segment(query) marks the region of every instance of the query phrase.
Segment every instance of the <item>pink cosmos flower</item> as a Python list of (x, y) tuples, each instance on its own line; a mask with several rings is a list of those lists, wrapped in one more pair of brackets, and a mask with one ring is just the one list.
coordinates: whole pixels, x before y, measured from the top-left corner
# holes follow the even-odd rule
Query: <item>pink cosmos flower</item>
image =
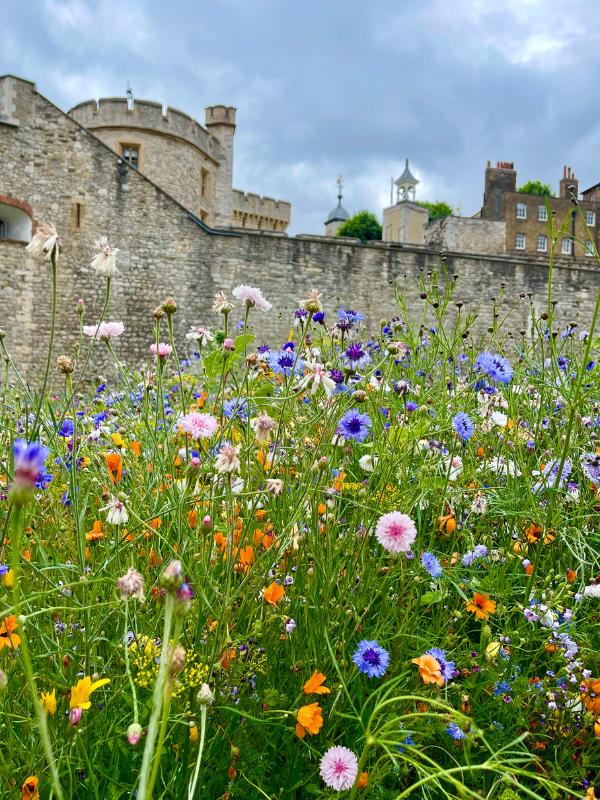
[(341, 791), (351, 789), (355, 782), (358, 772), (358, 761), (356, 756), (350, 749), (343, 746), (335, 746), (328, 749), (322, 757), (320, 765), (320, 775), (327, 786), (337, 791)]
[(97, 338), (104, 341), (122, 335), (125, 329), (123, 322), (102, 322), (96, 326), (83, 326), (83, 333), (90, 338)]
[(154, 343), (150, 346), (150, 350), (153, 355), (158, 359), (162, 360), (167, 358), (172, 352), (172, 348), (169, 344), (160, 342), (158, 345)]
[(261, 310), (266, 311), (271, 310), (272, 304), (265, 299), (262, 293), (261, 289), (247, 285), (241, 284), (234, 288), (232, 293), (235, 298), (241, 301), (248, 307), (255, 307)]
[(210, 414), (193, 411), (180, 418), (179, 423), (183, 431), (188, 434), (194, 439), (210, 438), (218, 430), (218, 422), (216, 418)]
[(416, 538), (417, 533), (414, 521), (407, 515), (397, 511), (393, 511), (383, 515), (377, 523), (375, 535), (380, 544), (388, 551), (394, 553), (406, 552), (410, 550), (412, 545)]

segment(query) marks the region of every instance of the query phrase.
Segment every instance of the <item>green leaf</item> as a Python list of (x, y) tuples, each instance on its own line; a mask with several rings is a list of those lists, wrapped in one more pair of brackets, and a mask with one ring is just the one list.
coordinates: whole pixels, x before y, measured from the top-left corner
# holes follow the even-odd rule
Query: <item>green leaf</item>
[(440, 589), (435, 591), (429, 591), (425, 593), (420, 597), (419, 601), (420, 605), (429, 605), (438, 603), (442, 602), (443, 598), (443, 593)]

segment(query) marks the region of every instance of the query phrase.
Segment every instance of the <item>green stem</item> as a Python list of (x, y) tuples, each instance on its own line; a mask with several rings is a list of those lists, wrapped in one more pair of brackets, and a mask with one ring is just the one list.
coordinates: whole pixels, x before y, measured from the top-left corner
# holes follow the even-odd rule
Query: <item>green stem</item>
[(207, 709), (206, 704), (202, 704), (200, 712), (200, 739), (199, 750), (193, 776), (188, 788), (188, 800), (193, 800), (196, 789), (204, 747), (206, 727)]
[(138, 723), (138, 703), (136, 690), (131, 671), (129, 655), (129, 650), (127, 641), (128, 633), (128, 618), (129, 602), (126, 598), (125, 603), (125, 610), (124, 614), (125, 618), (124, 645), (124, 656), (126, 671), (132, 692), (134, 711), (134, 723)]
[(51, 299), (51, 326), (46, 365), (38, 402), (31, 440), (35, 440), (39, 426), (39, 422), (49, 376), (51, 362), (52, 358), (56, 325), (56, 308), (57, 286), (57, 248), (54, 248), (51, 255), (51, 274), (52, 278)]

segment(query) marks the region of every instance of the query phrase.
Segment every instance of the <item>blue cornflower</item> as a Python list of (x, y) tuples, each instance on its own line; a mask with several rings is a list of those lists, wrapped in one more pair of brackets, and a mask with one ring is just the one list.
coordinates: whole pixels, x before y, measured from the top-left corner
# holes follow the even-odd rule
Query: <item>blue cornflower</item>
[(53, 474), (47, 472), (46, 467), (42, 466), (35, 484), (35, 487), (44, 491), (49, 484), (50, 484), (53, 479)]
[(359, 442), (365, 442), (372, 424), (372, 422), (368, 414), (362, 414), (354, 410), (349, 410), (342, 418), (337, 431), (346, 438), (353, 439)]
[(418, 404), (414, 401), (408, 401), (406, 404), (406, 411), (411, 412), (415, 412), (418, 408)]
[(27, 500), (27, 492), (35, 487), (40, 477), (45, 471), (44, 465), (49, 453), (49, 449), (38, 442), (28, 442), (23, 439), (16, 439), (13, 444), (14, 468), (14, 479), (11, 489), (11, 497), (15, 503), (20, 504)]
[(364, 316), (358, 312), (353, 310), (346, 310), (341, 307), (338, 311), (338, 321), (336, 324), (339, 330), (347, 331), (364, 320)]
[(465, 733), (456, 723), (450, 723), (444, 731), (456, 741), (459, 741), (467, 737)]
[(303, 363), (302, 359), (296, 357), (296, 354), (290, 349), (273, 351), (268, 356), (269, 365), (272, 371), (276, 373), (288, 376), (294, 371), (299, 373), (303, 368)]
[(447, 659), (445, 651), (439, 648), (432, 648), (427, 651), (427, 655), (430, 655), (437, 660), (441, 668), (441, 675), (447, 684), (454, 676), (455, 672), (455, 662)]
[(326, 312), (320, 311), (314, 314), (312, 318), (315, 323), (323, 324), (324, 322), (325, 317), (325, 313)]
[(248, 404), (246, 399), (233, 398), (224, 402), (223, 405), (223, 412), (224, 416), (230, 419), (235, 418), (245, 421), (248, 419)]
[(63, 421), (59, 430), (58, 435), (65, 438), (68, 438), (72, 436), (74, 431), (74, 422), (68, 418)]
[(384, 675), (389, 664), (390, 658), (389, 653), (383, 648), (378, 645), (377, 641), (363, 640), (358, 645), (353, 655), (353, 661), (360, 671), (371, 678), (376, 677), (380, 678)]
[(595, 484), (600, 484), (600, 453), (584, 453), (580, 459), (583, 472), (590, 481)]
[(341, 360), (350, 368), (354, 370), (358, 370), (370, 363), (371, 359), (369, 355), (359, 341), (350, 345), (344, 352), (341, 357)]
[(509, 384), (513, 376), (513, 370), (508, 359), (496, 354), (488, 352), (483, 352), (477, 358), (475, 364), (477, 369), (487, 374), (492, 380), (502, 383)]
[(459, 412), (453, 417), (452, 424), (453, 422), (453, 427), (457, 434), (465, 441), (471, 438), (474, 432), (474, 425), (469, 415), (465, 412)]
[(431, 552), (423, 552), (421, 556), (421, 564), (431, 577), (436, 578), (440, 577), (442, 575), (443, 571), (439, 561)]
[(479, 559), (484, 558), (488, 555), (488, 548), (484, 545), (477, 545), (472, 551), (468, 551), (463, 557), (461, 562), (463, 566), (471, 566), (475, 561)]

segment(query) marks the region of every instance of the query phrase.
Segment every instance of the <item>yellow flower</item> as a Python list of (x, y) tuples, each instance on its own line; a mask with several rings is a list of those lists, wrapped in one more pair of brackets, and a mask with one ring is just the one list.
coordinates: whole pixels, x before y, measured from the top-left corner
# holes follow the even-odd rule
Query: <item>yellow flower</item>
[(12, 569), (9, 569), (2, 577), (2, 585), (6, 588), (12, 588), (14, 585), (14, 573)]
[(90, 696), (95, 690), (104, 685), (110, 683), (110, 679), (101, 679), (95, 682), (88, 676), (78, 681), (76, 685), (71, 688), (70, 704), (70, 708), (80, 708), (87, 711), (91, 706)]
[(52, 692), (46, 692), (41, 694), (41, 703), (46, 713), (52, 716), (56, 713), (57, 709), (56, 693), (56, 689), (53, 689)]

